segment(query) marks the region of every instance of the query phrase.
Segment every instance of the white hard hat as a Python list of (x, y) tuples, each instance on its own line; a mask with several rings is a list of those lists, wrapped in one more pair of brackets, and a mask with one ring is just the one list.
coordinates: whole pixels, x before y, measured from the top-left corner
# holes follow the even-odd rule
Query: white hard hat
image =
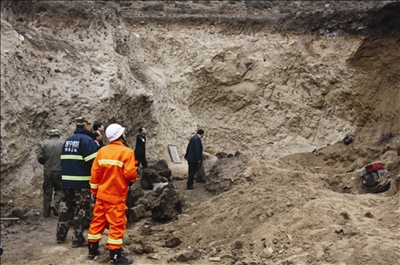
[(115, 141), (116, 140), (124, 133), (125, 129), (125, 128), (118, 124), (114, 123), (109, 125), (106, 130), (106, 136), (109, 142)]

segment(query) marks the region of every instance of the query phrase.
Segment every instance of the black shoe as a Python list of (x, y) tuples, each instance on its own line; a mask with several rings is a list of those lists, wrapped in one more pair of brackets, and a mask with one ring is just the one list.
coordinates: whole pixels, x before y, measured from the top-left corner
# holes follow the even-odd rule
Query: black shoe
[(190, 190), (194, 190), (195, 189), (194, 186), (188, 186), (187, 189)]
[(100, 254), (100, 251), (98, 250), (99, 246), (99, 241), (97, 242), (88, 242), (88, 250), (89, 252), (87, 258), (88, 260), (92, 260), (97, 259), (96, 256), (97, 258)]
[(87, 247), (88, 247), (88, 243), (86, 240), (82, 242), (73, 242), (71, 246), (72, 248)]
[(53, 204), (51, 207), (51, 210), (54, 216), (59, 216), (59, 213), (57, 209)]
[(87, 259), (88, 260), (93, 260), (98, 256), (100, 255), (100, 251), (98, 250), (97, 249), (96, 254), (88, 254)]
[(60, 239), (57, 239), (57, 244), (61, 244), (64, 243), (65, 239), (64, 240)]
[(124, 257), (121, 257), (117, 259), (112, 259), (110, 260), (110, 264), (131, 264), (133, 263), (133, 259), (128, 258)]
[(114, 250), (110, 251), (110, 264), (131, 264), (133, 263), (133, 259), (127, 258), (122, 256), (121, 251), (122, 253), (122, 249), (116, 249), (118, 250)]

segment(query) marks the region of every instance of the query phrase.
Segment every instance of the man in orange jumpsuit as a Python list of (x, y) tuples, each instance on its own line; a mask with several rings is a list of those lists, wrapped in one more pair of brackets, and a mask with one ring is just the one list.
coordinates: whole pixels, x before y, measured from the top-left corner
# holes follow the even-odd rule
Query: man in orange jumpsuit
[(122, 256), (121, 253), (123, 241), (123, 237), (126, 229), (127, 219), (125, 214), (127, 193), (129, 184), (137, 180), (137, 168), (133, 150), (125, 146), (125, 128), (115, 123), (108, 126), (106, 130), (106, 136), (110, 144), (103, 147), (99, 150), (92, 166), (90, 183), (92, 198), (95, 202), (92, 221), (91, 221), (88, 233), (89, 249), (88, 259), (93, 259), (99, 255), (99, 242), (106, 227), (109, 223), (108, 237), (107, 244), (110, 251), (110, 264), (132, 264), (133, 260)]

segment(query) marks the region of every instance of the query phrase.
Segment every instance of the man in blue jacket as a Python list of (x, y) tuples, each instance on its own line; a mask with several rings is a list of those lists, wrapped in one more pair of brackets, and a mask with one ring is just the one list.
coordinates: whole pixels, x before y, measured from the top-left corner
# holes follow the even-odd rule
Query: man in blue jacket
[(188, 162), (188, 174), (187, 189), (192, 190), (194, 189), (193, 183), (195, 174), (200, 167), (202, 162), (202, 159), (203, 147), (201, 139), (203, 138), (204, 134), (204, 130), (200, 129), (199, 128), (196, 135), (195, 135), (191, 138), (187, 147), (186, 153), (184, 157)]
[(86, 117), (80, 117), (76, 119), (76, 129), (73, 135), (67, 138), (63, 146), (61, 154), (62, 178), (63, 197), (60, 206), (56, 237), (59, 244), (63, 243), (67, 236), (70, 225), (73, 225), (74, 233), (72, 237), (72, 247), (87, 247), (88, 245), (83, 233), (85, 228), (85, 221), (90, 212), (91, 202), (91, 198), (89, 181), (91, 177), (91, 166), (97, 154), (97, 146), (92, 137), (91, 126), (91, 122)]

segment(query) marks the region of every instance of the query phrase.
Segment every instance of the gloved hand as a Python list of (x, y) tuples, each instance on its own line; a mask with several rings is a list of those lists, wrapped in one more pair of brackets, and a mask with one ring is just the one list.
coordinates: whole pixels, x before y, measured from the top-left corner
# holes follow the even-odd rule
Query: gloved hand
[(91, 200), (94, 204), (96, 200), (96, 195), (95, 194), (91, 194)]

